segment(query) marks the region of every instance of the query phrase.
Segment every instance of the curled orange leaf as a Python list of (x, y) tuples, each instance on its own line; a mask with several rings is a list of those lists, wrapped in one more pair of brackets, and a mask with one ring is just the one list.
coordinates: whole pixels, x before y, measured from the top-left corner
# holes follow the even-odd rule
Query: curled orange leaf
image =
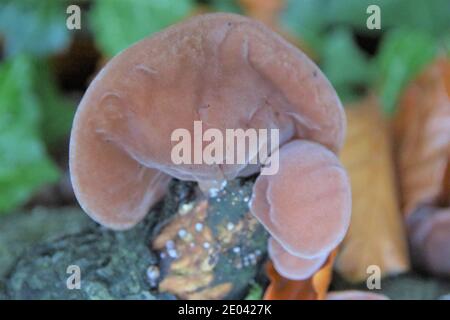
[(402, 199), (402, 205), (405, 216), (409, 215), (422, 204), (434, 204), (448, 206), (450, 201), (450, 60), (446, 58), (439, 58), (430, 66), (412, 83), (407, 88), (400, 102), (399, 109), (394, 122), (396, 149)]
[(291, 280), (283, 277), (277, 272), (270, 261), (267, 263), (267, 273), (271, 281), (264, 295), (264, 300), (321, 300), (325, 299), (332, 276), (332, 270), (334, 261), (336, 254), (336, 249), (330, 255), (327, 260), (318, 272), (315, 273), (311, 278), (304, 280)]
[(261, 21), (267, 25), (274, 28), (278, 25), (278, 15), (284, 4), (284, 0), (241, 0), (239, 1), (244, 10), (247, 15)]

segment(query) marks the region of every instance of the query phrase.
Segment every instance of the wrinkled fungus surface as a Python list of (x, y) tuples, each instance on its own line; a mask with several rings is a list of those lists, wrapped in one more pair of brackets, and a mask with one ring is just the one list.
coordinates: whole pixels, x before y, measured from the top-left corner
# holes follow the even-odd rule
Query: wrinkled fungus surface
[[(149, 209), (164, 193), (170, 177), (196, 181), (203, 185), (224, 185), (219, 182), (254, 173), (246, 164), (174, 164), (171, 160), (171, 151), (175, 143), (170, 141), (174, 129), (186, 129), (194, 136), (193, 121), (203, 121), (203, 130), (214, 128), (224, 133), (226, 129), (280, 129), (280, 171), (275, 176), (260, 176), (256, 183), (251, 212), (260, 220), (288, 254), (307, 259), (318, 259), (329, 253), (342, 239), (349, 222), (350, 194), (345, 174), (335, 155), (342, 145), (345, 131), (345, 118), (341, 104), (333, 88), (315, 64), (299, 50), (260, 23), (238, 15), (228, 14), (208, 14), (191, 18), (141, 41), (125, 50), (108, 62), (89, 87), (78, 108), (73, 125), (70, 146), (70, 169), (75, 193), (83, 209), (95, 220), (106, 226), (116, 229), (130, 228), (143, 218)], [(284, 259), (272, 254), (277, 266), (282, 266)]]

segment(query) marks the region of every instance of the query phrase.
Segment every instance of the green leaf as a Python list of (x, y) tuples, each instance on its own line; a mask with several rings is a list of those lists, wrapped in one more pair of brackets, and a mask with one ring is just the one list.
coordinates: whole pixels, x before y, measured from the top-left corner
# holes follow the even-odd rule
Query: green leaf
[(212, 11), (225, 12), (229, 12), (239, 14), (243, 14), (243, 11), (240, 5), (238, 0), (211, 0), (209, 6), (214, 10)]
[(381, 45), (380, 53), (377, 58), (377, 84), (384, 112), (392, 115), (395, 111), (395, 106), (402, 91), (407, 84), (411, 80), (436, 56), (437, 50), (437, 43), (434, 38), (425, 33), (417, 32), (412, 33), (408, 30), (398, 30), (388, 34)]
[(33, 62), (24, 56), (19, 56), (0, 66), (0, 189), (0, 212), (4, 212), (12, 209), (25, 202), (35, 190), (44, 184), (56, 181), (58, 177), (58, 169), (47, 156), (45, 146), (41, 139), (39, 131), (40, 111), (38, 99), (33, 90), (33, 79), (37, 76), (33, 68)]
[(373, 76), (373, 70), (368, 58), (356, 45), (349, 30), (345, 29), (340, 29), (328, 35), (324, 42), (321, 60), (321, 66), (323, 71), (335, 88), (343, 101), (348, 102), (355, 99), (361, 92), (361, 88), (365, 88), (371, 83)]
[(330, 31), (343, 27), (360, 32), (373, 34), (380, 31), (367, 29), (366, 23), (369, 15), (366, 11), (369, 5), (379, 5), (381, 14), (381, 32), (389, 32), (400, 28), (407, 29), (413, 34), (417, 31), (426, 33), (438, 39), (447, 38), (450, 33), (450, 2), (446, 0), (414, 1), (407, 0), (331, 0), (287, 0), (280, 17), (282, 25), (295, 36), (303, 40), (321, 56), (323, 51), (323, 40)]
[(170, 25), (179, 21), (188, 15), (194, 9), (194, 4), (192, 0), (134, 0), (130, 1), (114, 0), (96, 1), (89, 18), (89, 20), (97, 42), (102, 52), (108, 56), (113, 56), (130, 45)]
[(0, 34), (5, 38), (5, 53), (8, 57), (23, 53), (39, 56), (44, 56), (64, 49), (69, 43), (70, 39), (70, 35), (69, 31), (66, 27), (66, 8), (63, 1), (45, 0), (23, 0), (21, 1), (3, 1), (0, 4)]
[(450, 31), (450, 1), (446, 0), (413, 1), (407, 0), (310, 0), (287, 0), (285, 7), (281, 15), (281, 21), (285, 28), (294, 35), (305, 41), (316, 50), (320, 50), (321, 37), (327, 32), (337, 27), (347, 27), (363, 33), (373, 33), (378, 31), (368, 29), (366, 23), (369, 15), (366, 11), (369, 5), (376, 5), (380, 6), (381, 22), (381, 31), (399, 28), (408, 28), (410, 32), (421, 31), (439, 38), (448, 35)]
[(244, 300), (261, 300), (263, 296), (263, 292), (264, 294), (262, 287), (257, 283), (253, 283), (251, 286), (249, 291), (247, 295)]
[(284, 9), (281, 14), (280, 20), (283, 27), (295, 36), (304, 41), (317, 52), (322, 52), (322, 38), (332, 18), (328, 16), (328, 2), (319, 0), (287, 0)]
[(440, 44), (445, 55), (446, 54), (450, 59), (450, 34), (443, 38)]

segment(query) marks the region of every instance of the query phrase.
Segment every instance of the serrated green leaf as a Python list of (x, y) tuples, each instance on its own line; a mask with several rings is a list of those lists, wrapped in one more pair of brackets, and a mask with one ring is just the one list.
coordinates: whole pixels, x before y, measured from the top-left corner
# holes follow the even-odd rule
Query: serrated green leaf
[(45, 0), (35, 0), (7, 1), (5, 0), (0, 3), (0, 34), (5, 38), (5, 53), (7, 57), (13, 56), (21, 53), (25, 53), (37, 56), (44, 56), (61, 50), (69, 44), (70, 38), (70, 33), (66, 26), (66, 9), (63, 1)]
[(96, 42), (104, 54), (111, 57), (132, 44), (186, 17), (194, 9), (194, 4), (192, 0), (152, 0), (154, 1), (140, 0), (125, 1), (119, 0), (110, 0), (106, 1), (96, 1), (89, 17), (90, 24), (95, 36)]

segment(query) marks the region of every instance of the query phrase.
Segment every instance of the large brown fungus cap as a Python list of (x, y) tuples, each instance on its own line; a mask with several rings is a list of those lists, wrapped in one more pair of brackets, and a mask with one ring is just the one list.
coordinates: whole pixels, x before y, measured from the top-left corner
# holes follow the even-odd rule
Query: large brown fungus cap
[[(315, 64), (296, 48), (260, 23), (241, 16), (229, 14), (209, 14), (196, 17), (171, 27), (139, 42), (113, 58), (95, 78), (79, 105), (72, 130), (70, 150), (70, 167), (75, 193), (84, 210), (94, 219), (107, 226), (117, 229), (130, 228), (143, 217), (151, 205), (161, 197), (170, 176), (185, 180), (204, 182), (232, 179), (249, 173), (246, 164), (216, 164), (175, 165), (171, 159), (171, 151), (176, 142), (171, 142), (171, 134), (178, 128), (187, 129), (193, 137), (193, 122), (200, 119), (203, 123), (203, 130), (214, 127), (224, 133), (226, 129), (248, 128), (263, 129), (280, 129), (280, 145), (295, 139), (315, 141), (313, 145), (306, 142), (295, 142), (291, 147), (299, 146), (300, 151), (280, 150), (282, 160), (290, 156), (282, 154), (293, 152), (294, 162), (281, 160), (280, 175), (258, 178), (256, 192), (267, 184), (273, 190), (264, 191), (273, 207), (269, 210), (287, 211), (276, 218), (280, 224), (274, 225), (261, 217), (269, 212), (254, 212), (286, 250), (299, 256), (310, 257), (322, 256), (340, 241), (348, 219), (348, 196), (342, 171), (333, 153), (338, 151), (343, 143), (345, 120), (341, 104), (334, 90)], [(307, 224), (324, 238), (317, 243), (313, 232), (295, 236), (289, 228), (302, 223)], [(318, 185), (309, 192), (305, 182)], [(296, 213), (293, 206), (305, 206)], [(286, 239), (280, 230), (287, 227)], [(284, 194), (286, 188), (291, 190), (288, 198)], [(291, 181), (289, 170), (297, 180)], [(316, 159), (320, 164), (312, 164)]]

